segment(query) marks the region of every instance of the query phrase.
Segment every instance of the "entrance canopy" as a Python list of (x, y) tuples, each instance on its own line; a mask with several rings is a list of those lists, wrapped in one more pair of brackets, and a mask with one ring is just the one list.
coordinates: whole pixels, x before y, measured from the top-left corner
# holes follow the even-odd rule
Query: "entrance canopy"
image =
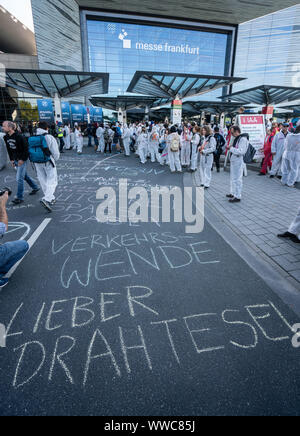
[(93, 73), (68, 71), (38, 70), (7, 69), (5, 72), (6, 78), (5, 86), (13, 88), (19, 91), (41, 96), (52, 97), (57, 94), (61, 97), (88, 97), (94, 94), (105, 94), (108, 92), (109, 78), (109, 74), (103, 73)]
[(192, 113), (198, 114), (204, 111), (205, 112), (216, 114), (229, 113), (237, 113), (239, 109), (243, 106), (247, 105), (248, 103), (244, 101), (242, 104), (238, 102), (227, 102), (197, 101), (186, 101), (183, 105), (183, 110)]
[(204, 94), (236, 83), (245, 79), (232, 77), (189, 74), (173, 73), (153, 72), (137, 71), (132, 80), (127, 91), (133, 93), (154, 96), (165, 99), (162, 103), (164, 104), (178, 98), (183, 99), (188, 97), (192, 97)]
[(114, 97), (104, 97), (98, 96), (90, 98), (90, 102), (95, 106), (101, 107), (115, 111), (121, 109), (125, 111), (137, 108), (144, 107), (151, 107), (157, 99), (156, 97), (132, 96), (126, 96), (122, 96)]
[(115, 0), (111, 2), (104, 0), (76, 0), (81, 8), (98, 9), (109, 12), (109, 11), (116, 12), (137, 14), (137, 13), (146, 15), (151, 14), (167, 18), (172, 17), (194, 21), (196, 19), (214, 23), (234, 24), (237, 25), (242, 23), (277, 11), (298, 4), (300, 0), (287, 0), (283, 1), (279, 0), (258, 1), (252, 2), (249, 0), (213, 0), (209, 2), (205, 0), (186, 0), (183, 2), (174, 2), (174, 0), (166, 0), (163, 2), (160, 0), (134, 0)]
[(300, 88), (288, 87), (266, 85), (262, 85), (257, 87), (241, 91), (224, 96), (219, 98), (223, 100), (240, 102), (242, 105), (244, 101), (248, 101), (252, 104), (263, 105), (261, 106), (275, 105), (286, 102), (290, 101), (294, 101), (300, 98)]

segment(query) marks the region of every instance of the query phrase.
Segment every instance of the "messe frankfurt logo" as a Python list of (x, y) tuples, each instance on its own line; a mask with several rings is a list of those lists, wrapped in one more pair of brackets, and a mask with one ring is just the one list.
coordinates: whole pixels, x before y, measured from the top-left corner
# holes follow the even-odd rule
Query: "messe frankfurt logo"
[(131, 49), (131, 40), (125, 38), (129, 35), (128, 34), (123, 28), (122, 31), (119, 35), (119, 38), (122, 42), (123, 40), (123, 48), (126, 49)]

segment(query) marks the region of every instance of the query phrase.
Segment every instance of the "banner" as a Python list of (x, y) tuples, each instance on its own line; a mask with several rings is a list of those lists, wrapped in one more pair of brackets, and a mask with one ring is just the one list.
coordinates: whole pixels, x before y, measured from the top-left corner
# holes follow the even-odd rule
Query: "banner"
[(178, 124), (180, 125), (182, 121), (182, 101), (180, 100), (174, 100), (172, 103), (172, 108), (171, 113), (172, 123), (174, 124)]
[(90, 107), (90, 110), (91, 122), (96, 122), (100, 123), (103, 122), (103, 110), (102, 108), (94, 107)]
[(82, 105), (71, 105), (72, 119), (73, 122), (75, 122), (79, 123), (84, 122), (84, 106)]
[(70, 106), (69, 102), (62, 102), (61, 106), (62, 112), (62, 119), (63, 123), (70, 124), (71, 122), (71, 113)]
[(257, 151), (256, 155), (255, 155), (254, 159), (259, 159), (264, 157), (264, 153), (259, 150), (264, 149), (264, 144), (266, 136), (265, 115), (238, 115), (238, 123), (241, 129), (242, 134), (247, 133), (250, 138), (250, 143)]
[(85, 106), (83, 107), (84, 123), (88, 123), (88, 117), (89, 111), (89, 107)]
[(52, 99), (44, 99), (40, 100), (37, 100), (37, 103), (39, 115), (39, 120), (41, 121), (45, 121), (50, 124), (54, 123), (54, 116), (53, 103)]

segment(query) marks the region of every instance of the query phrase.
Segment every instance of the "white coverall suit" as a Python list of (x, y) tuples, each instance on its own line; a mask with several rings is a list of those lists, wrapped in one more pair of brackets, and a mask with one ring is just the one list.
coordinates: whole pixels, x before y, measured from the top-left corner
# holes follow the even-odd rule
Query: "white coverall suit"
[(289, 232), (297, 236), (300, 241), (300, 209), (299, 207), (298, 213), (295, 219), (291, 225), (289, 229)]
[(77, 153), (80, 154), (82, 154), (83, 148), (83, 136), (81, 130), (79, 130), (76, 128), (74, 133), (75, 137), (75, 149), (77, 149)]
[(190, 167), (191, 159), (191, 143), (193, 136), (191, 132), (186, 132), (188, 133), (183, 132), (181, 136), (182, 145), (181, 156), (181, 160), (182, 166), (188, 167), (189, 165)]
[(242, 199), (243, 178), (243, 174), (245, 165), (243, 159), (248, 149), (249, 145), (249, 140), (245, 137), (241, 135), (235, 147), (231, 147), (230, 151), (231, 155), (231, 167), (230, 171), (231, 191), (231, 195), (238, 199)]
[(213, 136), (205, 137), (205, 141), (203, 145), (204, 149), (200, 156), (200, 175), (201, 185), (204, 185), (204, 187), (209, 188), (210, 186), (212, 175), (212, 170), (214, 159), (214, 157), (213, 153), (215, 152), (216, 148), (216, 140)]
[(289, 132), (286, 136), (282, 131), (276, 135), (272, 143), (271, 151), (272, 153), (276, 153), (273, 157), (272, 169), (271, 170), (269, 174), (272, 176), (281, 175), (282, 158), (285, 148), (286, 140), (289, 134)]
[(192, 171), (196, 171), (198, 166), (198, 162), (199, 152), (198, 150), (200, 145), (201, 145), (201, 137), (199, 134), (195, 134), (193, 137), (192, 142), (192, 150), (191, 165), (191, 169)]
[(158, 150), (159, 148), (159, 134), (157, 129), (155, 128), (154, 128), (150, 135), (149, 142), (149, 146), (148, 150), (151, 156), (151, 162), (154, 163), (157, 159), (157, 163), (161, 161), (161, 157)]
[(181, 146), (181, 137), (177, 134), (179, 133), (171, 133), (167, 138), (167, 143), (170, 169), (173, 174), (176, 170), (182, 173), (182, 169), (180, 159), (180, 149), (176, 152), (171, 151), (172, 139), (177, 136)]
[(142, 133), (138, 136), (137, 143), (137, 151), (140, 158), (142, 164), (144, 164), (147, 162), (148, 144), (148, 134), (146, 133)]
[(67, 126), (65, 126), (64, 129), (65, 134), (64, 138), (65, 148), (66, 150), (70, 150), (71, 146), (70, 133), (70, 128)]
[(291, 134), (287, 137), (285, 150), (283, 154), (282, 161), (282, 185), (294, 186), (298, 178), (298, 173), (300, 165), (300, 134)]
[(99, 145), (97, 151), (98, 152), (104, 153), (105, 146), (104, 135), (104, 129), (102, 127), (98, 127), (97, 132), (96, 130), (96, 135), (98, 139), (99, 143)]
[(130, 156), (130, 151), (131, 135), (131, 131), (126, 125), (123, 130), (123, 135), (122, 135), (124, 147), (125, 149), (125, 154), (126, 156)]
[(45, 164), (35, 164), (38, 179), (41, 187), (44, 194), (43, 200), (50, 203), (55, 199), (55, 191), (58, 184), (57, 171), (56, 167), (55, 162), (59, 160), (60, 156), (59, 148), (57, 142), (54, 137), (48, 134), (48, 132), (42, 129), (37, 129), (37, 135), (42, 135), (47, 134), (45, 137), (51, 154), (51, 159), (52, 163), (48, 162)]

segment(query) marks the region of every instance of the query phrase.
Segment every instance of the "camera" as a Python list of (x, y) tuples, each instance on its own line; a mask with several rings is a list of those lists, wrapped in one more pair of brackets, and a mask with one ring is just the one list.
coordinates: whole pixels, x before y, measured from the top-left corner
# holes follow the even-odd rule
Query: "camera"
[(6, 187), (0, 190), (0, 197), (1, 197), (7, 192), (10, 197), (12, 194), (12, 190), (9, 188)]

